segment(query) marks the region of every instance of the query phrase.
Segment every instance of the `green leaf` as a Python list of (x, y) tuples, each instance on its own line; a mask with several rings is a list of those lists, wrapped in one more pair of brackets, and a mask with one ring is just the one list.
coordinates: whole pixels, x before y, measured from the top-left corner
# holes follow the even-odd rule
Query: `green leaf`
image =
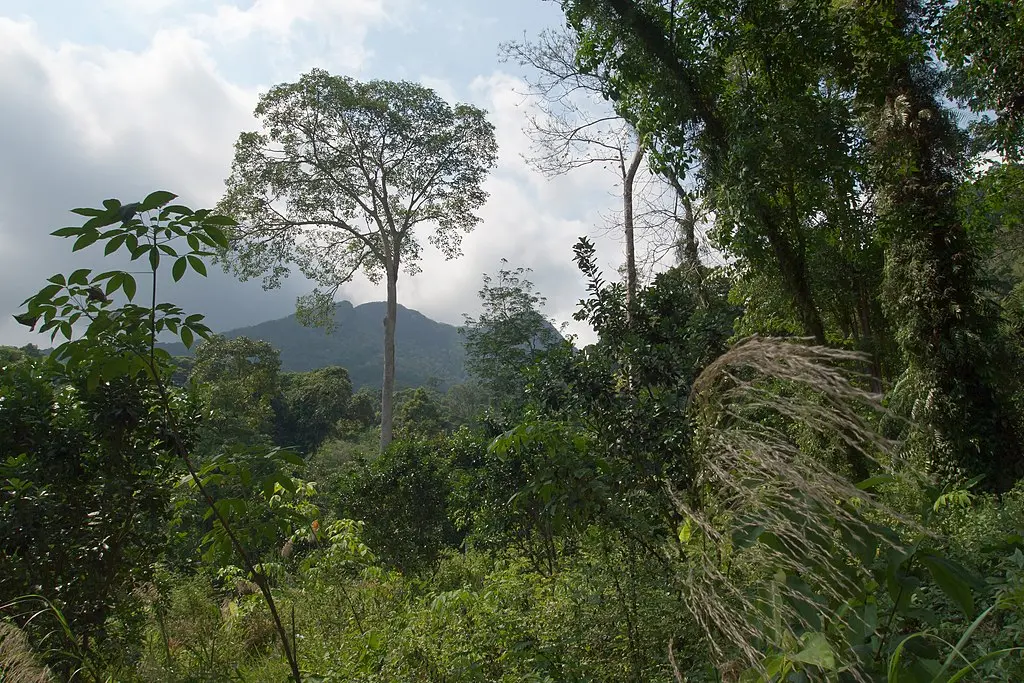
[(765, 658), (762, 662), (760, 668), (753, 667), (742, 672), (737, 683), (763, 683), (774, 680), (782, 674), (789, 668), (786, 660), (783, 655), (774, 655)]
[(103, 201), (103, 205), (107, 212), (116, 212), (120, 209), (121, 205), (120, 201), (116, 199), (107, 199)]
[(935, 637), (923, 632), (917, 632), (906, 637), (898, 644), (889, 660), (887, 670), (889, 683), (898, 683), (901, 679), (900, 673), (901, 669), (901, 661), (903, 653), (909, 643), (916, 638), (930, 638)]
[(958, 604), (968, 618), (974, 615), (975, 608), (969, 575), (967, 570), (948, 559), (931, 553), (921, 555), (920, 560), (929, 572), (935, 582), (947, 596)]
[(758, 540), (765, 530), (763, 526), (751, 523), (745, 523), (734, 530), (731, 536), (733, 545), (738, 548), (746, 548), (751, 546)]
[(224, 232), (218, 227), (208, 223), (203, 225), (206, 233), (219, 247), (226, 248), (228, 247), (228, 241)]
[(173, 214), (180, 216), (191, 216), (193, 213), (192, 209), (186, 206), (178, 204), (168, 206), (164, 207), (162, 214), (172, 215)]
[(819, 632), (810, 632), (803, 635), (800, 639), (801, 650), (795, 654), (789, 656), (791, 660), (818, 667), (833, 672), (836, 668), (835, 656), (825, 635)]
[(232, 217), (220, 214), (214, 214), (205, 217), (204, 224), (211, 225), (231, 227), (238, 225), (237, 221)]
[(94, 208), (76, 208), (71, 210), (71, 213), (87, 217), (94, 217), (102, 215), (107, 212), (103, 210)]
[(107, 244), (104, 249), (104, 255), (109, 255), (121, 247), (129, 235), (121, 234), (112, 238)]
[(96, 230), (96, 229), (111, 225), (119, 221), (119, 211), (114, 211), (112, 212), (107, 212), (90, 219), (83, 225), (83, 229), (90, 230)]
[(183, 255), (175, 261), (172, 267), (172, 277), (175, 282), (179, 281), (183, 276), (187, 266), (187, 260)]
[(38, 294), (33, 298), (40, 299), (51, 299), (52, 297), (63, 289), (63, 285), (51, 284), (40, 290)]
[(65, 278), (63, 274), (57, 274), (47, 279), (47, 281), (56, 284), (63, 285), (67, 284)]
[(193, 333), (191, 329), (187, 327), (182, 327), (180, 333), (180, 337), (183, 343), (187, 348), (191, 348), (194, 341), (194, 337)]
[(877, 475), (864, 480), (856, 484), (856, 487), (861, 490), (870, 490), (882, 484), (895, 482), (895, 478), (890, 475)]
[(88, 277), (91, 270), (89, 269), (78, 269), (72, 273), (68, 279), (68, 284), (75, 285), (88, 285)]
[(207, 270), (205, 265), (202, 260), (198, 257), (193, 255), (187, 255), (188, 263), (192, 265), (193, 270), (203, 276), (207, 276)]
[(68, 237), (77, 235), (82, 232), (83, 228), (77, 227), (71, 226), (73, 227), (67, 227), (61, 228), (51, 233), (52, 236), (64, 237)]
[(149, 252), (149, 261), (150, 265), (153, 270), (157, 270), (159, 267), (160, 259), (160, 255), (158, 250), (150, 247)]
[(177, 195), (167, 191), (154, 191), (147, 196), (140, 204), (139, 211), (149, 211), (162, 206), (175, 199)]
[(304, 465), (304, 461), (300, 455), (294, 451), (281, 449), (275, 453), (275, 457), (282, 461), (296, 466), (300, 466)]
[(87, 247), (96, 242), (99, 238), (99, 232), (96, 230), (90, 230), (84, 233), (77, 239), (72, 248), (72, 251), (78, 251)]
[(136, 282), (133, 276), (128, 273), (124, 273), (124, 277), (122, 285), (122, 288), (129, 301), (133, 300), (137, 290)]
[(116, 273), (109, 278), (106, 285), (105, 292), (108, 296), (121, 287), (125, 276), (121, 273)]

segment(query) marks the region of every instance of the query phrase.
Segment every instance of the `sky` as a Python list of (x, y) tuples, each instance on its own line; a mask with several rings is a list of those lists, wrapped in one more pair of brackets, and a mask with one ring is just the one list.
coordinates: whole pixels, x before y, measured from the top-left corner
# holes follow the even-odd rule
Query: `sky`
[[(612, 278), (623, 257), (616, 232), (607, 229), (617, 205), (615, 175), (594, 165), (556, 178), (543, 177), (525, 161), (531, 145), (524, 131), (535, 103), (526, 94), (526, 71), (499, 58), (500, 42), (527, 39), (564, 24), (558, 3), (547, 0), (82, 0), (0, 0), (0, 263), (0, 344), (50, 346), (49, 338), (33, 334), (10, 317), (51, 275), (80, 267), (109, 268), (116, 265), (88, 252), (71, 253), (69, 243), (48, 233), (76, 222), (70, 208), (99, 205), (108, 196), (134, 202), (155, 189), (170, 190), (193, 208), (212, 207), (221, 196), (238, 134), (260, 128), (252, 113), (260, 94), (275, 84), (294, 81), (314, 66), (362, 80), (379, 78), (422, 82), (451, 102), (467, 102), (486, 109), (496, 130), (500, 158), (485, 185), (490, 200), (479, 212), (482, 222), (463, 242), (461, 258), (451, 261), (425, 247), (421, 273), (399, 280), (399, 303), (445, 323), (460, 324), (464, 313), (477, 314), (482, 274), (496, 272), (504, 257), (512, 267), (532, 267), (531, 279), (547, 300), (546, 313), (585, 343), (593, 339), (593, 331), (571, 319), (578, 300), (585, 295), (584, 283), (572, 261), (572, 245), (581, 234), (596, 237), (601, 264)], [(208, 279), (194, 278), (163, 289), (160, 297), (207, 316), (207, 323), (217, 332), (293, 314), (296, 298), (313, 287), (298, 275), (288, 278), (279, 290), (264, 291), (258, 280), (243, 283), (213, 268)], [(382, 287), (359, 277), (341, 289), (337, 298), (359, 303), (384, 299)]]

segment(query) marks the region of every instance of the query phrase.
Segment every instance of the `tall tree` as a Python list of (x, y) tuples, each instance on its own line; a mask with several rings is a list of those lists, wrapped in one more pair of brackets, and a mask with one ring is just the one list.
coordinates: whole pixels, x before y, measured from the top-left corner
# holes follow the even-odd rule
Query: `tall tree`
[(575, 56), (579, 48), (577, 35), (568, 31), (545, 31), (533, 42), (511, 42), (501, 45), (504, 56), (532, 69), (534, 73), (527, 87), (539, 104), (540, 114), (531, 116), (526, 131), (536, 148), (528, 159), (536, 169), (549, 176), (560, 175), (579, 168), (598, 164), (615, 168), (622, 199), (622, 228), (625, 245), (626, 315), (631, 315), (637, 292), (638, 273), (636, 251), (636, 188), (646, 149), (636, 130), (609, 105), (607, 84), (599, 77), (580, 68)]
[(353, 393), (350, 377), (346, 369), (338, 366), (330, 366), (304, 373), (284, 373), (281, 377), (281, 392), (273, 402), (275, 414), (275, 437), (278, 444), (288, 447), (296, 446), (309, 455), (326, 439), (336, 432), (337, 422), (347, 417)]
[(853, 2), (846, 18), (854, 68), (850, 72), (870, 145), (869, 162), (875, 199), (874, 208), (886, 249), (883, 302), (897, 332), (897, 341), (907, 362), (906, 383), (914, 414), (925, 428), (925, 453), (931, 467), (950, 477), (989, 474), (989, 485), (1007, 489), (1024, 468), (1020, 444), (1003, 395), (994, 381), (995, 311), (980, 298), (976, 252), (965, 228), (957, 196), (965, 164), (963, 139), (952, 115), (941, 103), (940, 80), (929, 46), (926, 28), (930, 17), (923, 0), (896, 0), (881, 7), (869, 2)]
[(232, 232), (231, 264), (242, 279), (263, 274), (265, 287), (278, 287), (291, 262), (318, 287), (299, 302), (305, 321), (327, 322), (336, 289), (361, 270), (373, 281), (386, 280), (387, 306), (384, 327), (384, 366), (381, 407), (381, 449), (392, 441), (398, 277), (401, 270), (414, 275), (423, 248), (415, 229), (425, 223), (432, 228), (427, 240), (449, 258), (458, 257), (462, 234), (473, 229), (481, 219), (475, 213), (488, 196), (481, 186), (497, 158), (494, 131), (483, 110), (463, 103), (452, 107), (430, 89), (410, 82), (371, 81), (363, 83), (315, 69), (295, 83), (278, 85), (262, 96), (255, 112), (265, 130), (242, 134), (236, 144), (235, 158), (221, 209), (234, 215), (242, 224)]
[(467, 357), (467, 367), (474, 376), (480, 379), (491, 394), (492, 400), (506, 407), (516, 407), (522, 402), (525, 380), (523, 370), (536, 358), (539, 352), (558, 341), (558, 335), (540, 310), (545, 302), (528, 279), (529, 269), (523, 268), (510, 269), (505, 259), (496, 276), (484, 275), (482, 288), (479, 293), (483, 310), (476, 319), (465, 314), (464, 334)]
[(823, 57), (834, 51), (834, 37), (820, 19), (825, 7), (755, 2), (745, 4), (614, 0), (567, 0), (563, 3), (571, 26), (580, 34), (580, 65), (605, 78), (618, 110), (635, 125), (648, 143), (653, 160), (678, 179), (694, 179), (715, 215), (720, 246), (773, 273), (790, 300), (792, 312), (803, 332), (824, 343), (826, 330), (811, 276), (808, 248), (825, 218), (831, 223), (856, 192), (846, 154), (851, 144), (850, 125), (834, 112), (846, 110), (842, 96), (823, 83)]
[[(844, 273), (871, 272), (872, 254), (885, 253), (880, 299), (907, 374), (899, 385), (924, 438), (918, 451), (946, 475), (986, 472), (997, 487), (1007, 483), (1020, 465), (1019, 446), (991, 365), (994, 317), (978, 296), (975, 256), (955, 202), (963, 168), (962, 141), (949, 113), (938, 100), (938, 79), (925, 28), (931, 19), (923, 0), (897, 0), (891, 3), (778, 3), (768, 0), (733, 5), (682, 0), (568, 0), (564, 3), (572, 23), (583, 36), (581, 58), (608, 73), (620, 90), (620, 106), (654, 142), (655, 153), (696, 165), (717, 214), (720, 242), (756, 266), (769, 254), (805, 331), (824, 341), (823, 302), (850, 298), (836, 289), (835, 281), (858, 282)], [(860, 286), (848, 288), (857, 295), (861, 330), (876, 330)], [(815, 263), (824, 276), (812, 279)], [(826, 297), (820, 288), (833, 280)]]
[(198, 385), (198, 391), (204, 403), (206, 418), (203, 430), (207, 447), (217, 447), (232, 441), (252, 442), (260, 439), (269, 440), (274, 424), (274, 413), (272, 402), (280, 391), (280, 353), (267, 342), (243, 337), (228, 339), (222, 336), (213, 336), (197, 347), (189, 379)]

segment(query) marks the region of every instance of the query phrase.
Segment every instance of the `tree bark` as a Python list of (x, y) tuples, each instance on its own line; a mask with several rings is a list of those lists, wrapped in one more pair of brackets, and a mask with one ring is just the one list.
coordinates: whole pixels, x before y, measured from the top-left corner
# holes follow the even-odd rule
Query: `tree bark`
[(696, 236), (696, 218), (693, 208), (693, 202), (691, 197), (684, 189), (677, 176), (672, 172), (668, 172), (665, 176), (675, 191), (677, 199), (683, 210), (683, 217), (679, 218), (676, 211), (676, 221), (681, 230), (681, 245), (677, 246), (677, 259), (681, 265), (685, 265), (699, 275), (699, 251)]
[(635, 253), (635, 230), (633, 208), (633, 188), (636, 175), (645, 152), (643, 145), (639, 141), (628, 168), (625, 164), (624, 157), (620, 156), (623, 174), (623, 195), (624, 227), (626, 246), (626, 309), (627, 323), (632, 322), (632, 313), (635, 304), (638, 280)]
[(684, 243), (683, 250), (684, 262), (691, 268), (697, 271), (700, 264), (698, 248), (695, 232), (695, 219), (692, 201), (688, 196), (683, 196), (681, 202), (684, 210), (684, 214), (682, 222)]
[(389, 446), (393, 437), (393, 408), (395, 377), (395, 333), (397, 318), (397, 289), (398, 269), (388, 266), (387, 271), (387, 291), (386, 314), (384, 321), (384, 362), (381, 401), (381, 433), (380, 448), (382, 452)]

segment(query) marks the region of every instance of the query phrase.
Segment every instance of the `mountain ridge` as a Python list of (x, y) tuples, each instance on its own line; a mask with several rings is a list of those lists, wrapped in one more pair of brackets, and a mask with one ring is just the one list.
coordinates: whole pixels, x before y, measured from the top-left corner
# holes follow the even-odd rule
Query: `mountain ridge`
[[(312, 370), (330, 365), (340, 365), (348, 370), (354, 387), (380, 388), (383, 371), (383, 322), (386, 310), (385, 302), (369, 302), (356, 306), (346, 300), (334, 304), (334, 329), (329, 333), (322, 328), (302, 326), (295, 314), (249, 326), (236, 328), (219, 333), (228, 338), (247, 337), (268, 342), (280, 351), (281, 370), (300, 372)], [(396, 386), (400, 388), (434, 385), (443, 390), (468, 379), (463, 338), (455, 326), (433, 320), (419, 312), (399, 304), (396, 328)], [(175, 356), (193, 355), (180, 343), (159, 345)]]

